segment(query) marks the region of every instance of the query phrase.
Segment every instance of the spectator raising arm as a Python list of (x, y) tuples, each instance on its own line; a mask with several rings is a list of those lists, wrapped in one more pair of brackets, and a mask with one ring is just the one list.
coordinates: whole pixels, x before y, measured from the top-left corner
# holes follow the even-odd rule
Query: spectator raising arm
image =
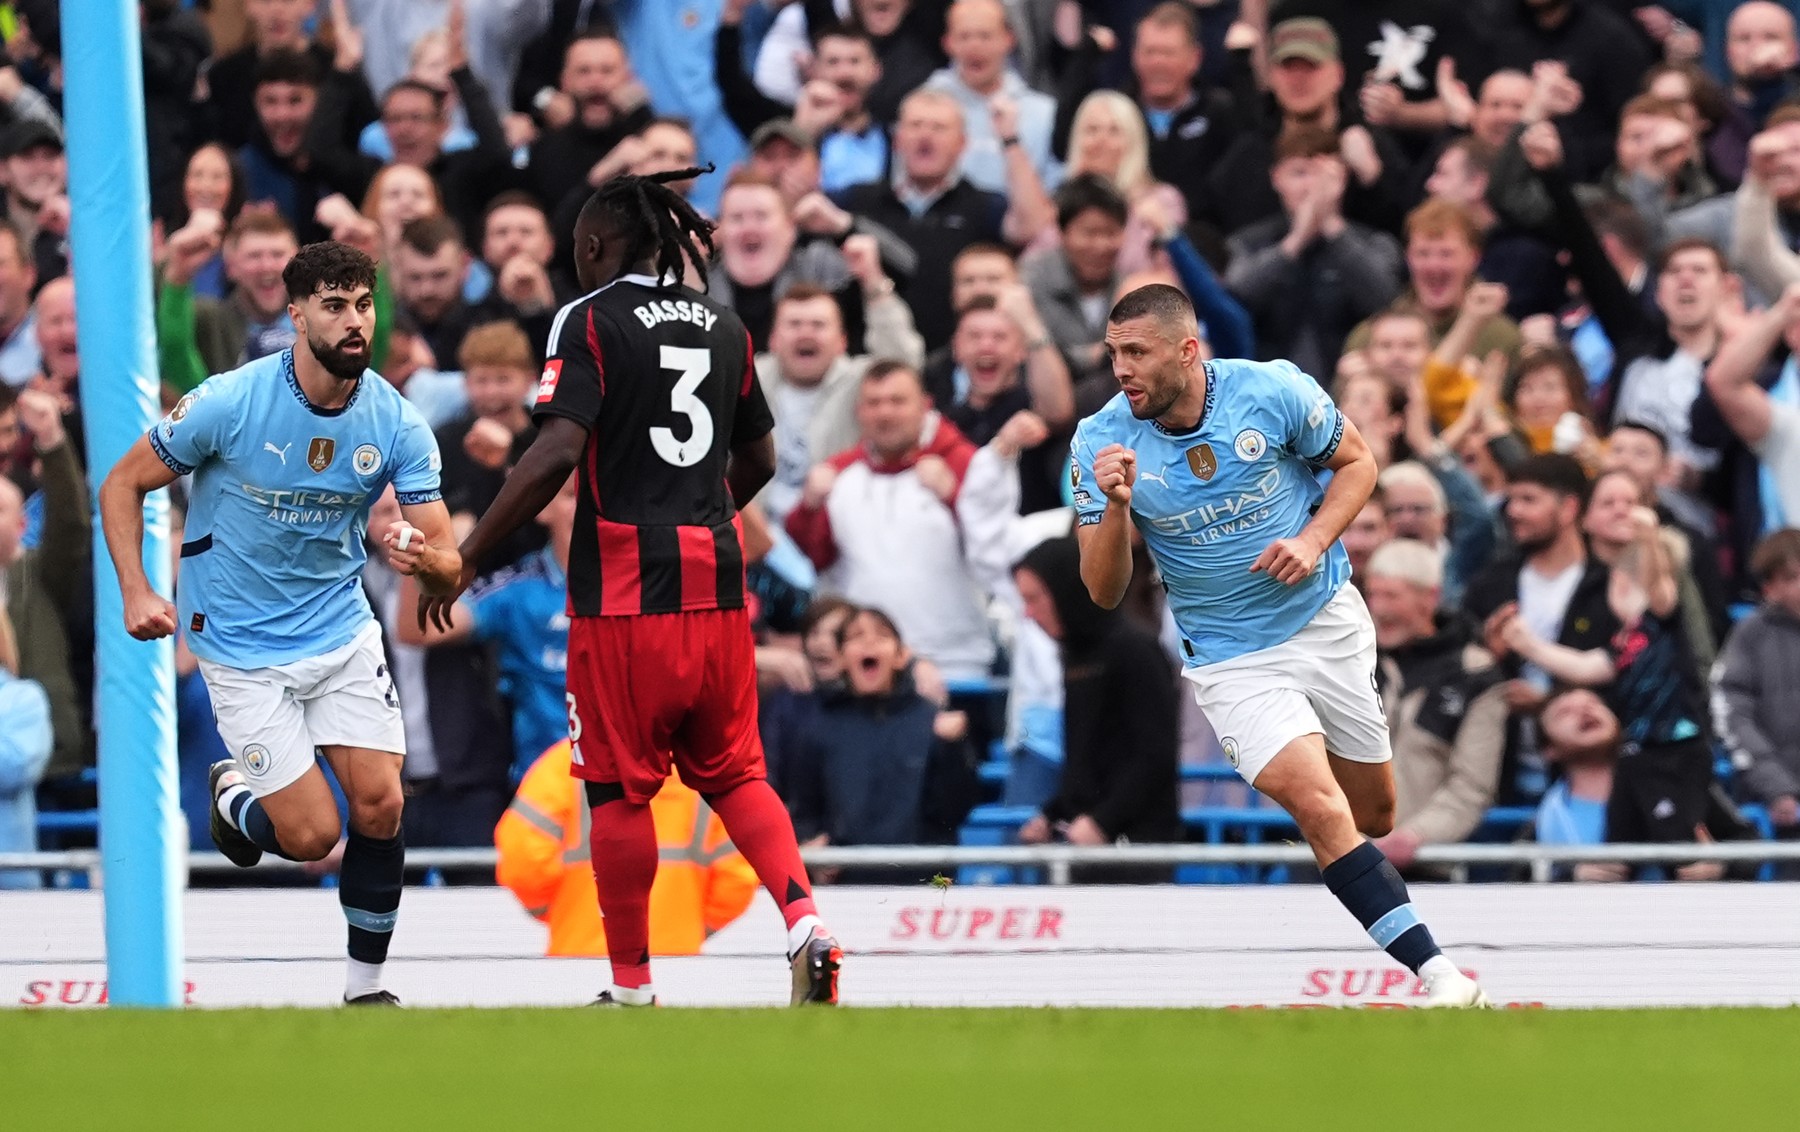
[(1003, 236), (1009, 243), (1023, 248), (1056, 221), (1056, 213), (1054, 205), (1044, 188), (1030, 153), (1018, 140), (1019, 112), (1017, 104), (1005, 96), (997, 96), (991, 102), (993, 123), (996, 136), (1001, 139), (1005, 164), (1007, 206), (1002, 225)]
[(1025, 285), (1015, 283), (1005, 287), (998, 296), (999, 309), (1016, 323), (1027, 346), (1026, 379), (1032, 410), (1053, 430), (1063, 428), (1074, 421), (1075, 405), (1072, 378), (1065, 360), (1039, 315), (1029, 290)]
[(763, 94), (744, 68), (741, 25), (745, 11), (757, 0), (724, 0), (714, 41), (713, 68), (722, 103), (733, 124), (747, 138), (761, 125), (776, 118), (788, 116), (791, 112), (788, 106)]
[(1788, 248), (1780, 228), (1775, 198), (1770, 186), (1777, 177), (1793, 182), (1800, 174), (1800, 147), (1791, 143), (1789, 129), (1767, 131), (1752, 138), (1748, 156), (1749, 164), (1744, 181), (1735, 194), (1731, 259), (1747, 285), (1766, 296), (1778, 296), (1788, 285), (1800, 281), (1800, 256)]
[(1229, 292), (1160, 199), (1148, 197), (1139, 203), (1140, 214), (1155, 230), (1155, 242), (1166, 251), (1181, 284), (1193, 303), (1213, 356), (1250, 358), (1256, 356), (1251, 316)]
[(1773, 306), (1748, 318), (1736, 334), (1727, 337), (1706, 372), (1706, 387), (1729, 427), (1750, 448), (1758, 449), (1770, 436), (1774, 420), (1773, 404), (1767, 392), (1757, 384), (1756, 377), (1783, 336), (1786, 327), (1800, 317), (1800, 282), (1787, 285)]

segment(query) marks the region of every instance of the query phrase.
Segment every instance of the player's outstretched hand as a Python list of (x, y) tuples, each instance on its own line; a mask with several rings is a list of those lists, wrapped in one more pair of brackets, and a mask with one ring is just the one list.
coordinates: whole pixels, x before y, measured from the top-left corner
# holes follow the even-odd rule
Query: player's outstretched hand
[(176, 628), (176, 612), (172, 603), (153, 591), (147, 591), (141, 595), (127, 597), (124, 603), (124, 616), (128, 632), (135, 640), (150, 641), (173, 635)]
[(1292, 586), (1302, 581), (1312, 573), (1319, 559), (1320, 551), (1304, 538), (1296, 537), (1278, 540), (1266, 548), (1251, 567), (1251, 572), (1265, 572), (1282, 584)]
[(1117, 444), (1106, 446), (1095, 456), (1094, 475), (1097, 486), (1110, 502), (1125, 507), (1129, 507), (1137, 474), (1135, 452)]

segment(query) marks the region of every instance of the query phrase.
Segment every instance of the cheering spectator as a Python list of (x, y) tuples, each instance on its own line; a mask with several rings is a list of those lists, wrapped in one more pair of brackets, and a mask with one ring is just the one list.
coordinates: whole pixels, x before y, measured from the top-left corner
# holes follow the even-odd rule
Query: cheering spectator
[(1800, 89), (1794, 70), (1800, 63), (1800, 48), (1793, 14), (1780, 4), (1755, 0), (1735, 7), (1727, 24), (1723, 48), (1732, 83), (1731, 95), (1735, 104), (1748, 113), (1755, 128), (1761, 128), (1773, 109)]
[(1508, 652), (1496, 636), (1499, 625), (1516, 619), (1538, 638), (1578, 650), (1604, 648), (1621, 626), (1607, 602), (1608, 567), (1588, 554), (1579, 523), (1591, 488), (1585, 471), (1571, 456), (1539, 455), (1525, 460), (1509, 471), (1505, 514), (1515, 551), (1499, 559), (1473, 581), (1464, 597), (1464, 610), (1484, 623), (1486, 644), (1505, 661), (1509, 680), (1505, 694), (1510, 711), (1508, 756), (1502, 770), (1499, 798), (1504, 805), (1537, 800), (1548, 784), (1535, 722), (1554, 680), (1546, 670)]
[[(472, 524), (493, 504), (513, 464), (537, 435), (526, 406), (533, 393), (539, 370), (526, 334), (512, 322), (502, 321), (478, 325), (463, 340), (457, 358), (466, 391), (467, 410), (435, 432), (442, 461), (441, 490), (452, 516)], [(543, 532), (523, 527), (502, 542), (491, 555), (474, 564), (478, 576), (485, 577), (545, 546)], [(521, 752), (543, 749), (527, 745)]]
[(832, 23), (812, 31), (812, 74), (792, 105), (764, 96), (744, 70), (742, 39), (738, 29), (745, 0), (725, 4), (714, 46), (714, 68), (729, 116), (742, 134), (749, 138), (768, 122), (791, 115), (795, 125), (816, 137), (820, 167), (819, 183), (826, 192), (836, 192), (855, 184), (880, 179), (887, 171), (889, 146), (886, 130), (869, 112), (866, 99), (883, 72), (870, 33), (855, 24)]
[(1635, 538), (1610, 571), (1609, 607), (1622, 628), (1608, 646), (1579, 649), (1545, 640), (1515, 612), (1502, 611), (1492, 636), (1563, 683), (1608, 687), (1607, 699), (1620, 722), (1623, 741), (1607, 816), (1608, 842), (1690, 841), (1703, 834), (1712, 783), (1712, 758), (1707, 736), (1706, 693), (1680, 613), (1675, 566), (1677, 557), (1652, 511), (1639, 507), (1633, 514)]
[(28, 254), (21, 233), (8, 222), (0, 220), (0, 381), (15, 389), (25, 384), (38, 372), (42, 360), (38, 349), (35, 319), (31, 299), (36, 280), (35, 268)]
[[(1614, 569), (1629, 555), (1638, 536), (1637, 528), (1642, 510), (1654, 510), (1634, 477), (1625, 472), (1603, 472), (1595, 479), (1582, 525), (1591, 554)], [(1664, 529), (1663, 538), (1670, 543), (1670, 568), (1677, 587), (1677, 609), (1696, 670), (1703, 673), (1711, 670), (1718, 649), (1707, 607), (1690, 567), (1693, 552), (1678, 529)]]
[(1786, 529), (1763, 538), (1750, 565), (1762, 591), (1762, 601), (1756, 611), (1739, 623), (1727, 642), (1713, 675), (1713, 719), (1717, 732), (1733, 756), (1752, 795), (1766, 804), (1778, 838), (1800, 839), (1800, 698), (1793, 694), (1800, 685), (1800, 530)]
[[(536, 519), (548, 531), (548, 545), (513, 568), (496, 574), (454, 605), (446, 629), (411, 616), (400, 618), (399, 639), (412, 646), (449, 646), (474, 641), (498, 646), (502, 693), (512, 703), (513, 780), (520, 779), (533, 761), (525, 752), (546, 749), (568, 733), (569, 723), (564, 691), (568, 649), (567, 572), (577, 504), (577, 479), (572, 476)], [(401, 585), (401, 609), (416, 606), (416, 585), (409, 579)]]
[[(1405, 226), (1406, 241), (1405, 258), (1412, 285), (1404, 300), (1424, 317), (1433, 345), (1443, 338), (1452, 328), (1476, 279), (1481, 253), (1481, 236), (1474, 220), (1463, 208), (1443, 201), (1427, 201), (1407, 216)], [(1477, 358), (1499, 349), (1510, 358), (1517, 356), (1522, 341), (1516, 325), (1501, 312), (1489, 315), (1468, 349)], [(1345, 348), (1362, 350), (1368, 343), (1371, 324), (1366, 321), (1351, 333)]]
[(1099, 174), (1083, 173), (1073, 177), (1055, 194), (1059, 246), (1028, 254), (1019, 265), (1020, 273), (1057, 346), (1072, 363), (1075, 380), (1110, 379), (1110, 365), (1104, 346), (1106, 319), (1120, 279), (1120, 257), (1128, 214), (1125, 199)]
[(806, 282), (830, 293), (847, 288), (853, 278), (843, 252), (826, 242), (797, 243), (798, 233), (789, 207), (774, 182), (750, 173), (735, 174), (721, 198), (719, 226), (715, 239), (719, 254), (718, 264), (708, 275), (708, 294), (736, 311), (759, 350), (767, 347), (777, 301), (793, 285)]
[[(785, 527), (821, 572), (822, 589), (858, 603), (883, 600), (908, 641), (952, 679), (986, 676), (995, 652), (983, 609), (965, 558), (959, 505), (964, 478), (980, 465), (988, 476), (1000, 472), (998, 457), (981, 460), (975, 446), (931, 408), (917, 371), (902, 363), (881, 361), (869, 368), (862, 379), (856, 411), (861, 443), (814, 467), (808, 475), (799, 505), (789, 514)], [(918, 578), (934, 579), (929, 590), (916, 584)]]
[(62, 276), (52, 280), (39, 291), (34, 307), (34, 316), (38, 349), (42, 363), (39, 372), (29, 384), (29, 388), (47, 392), (56, 398), (61, 411), (65, 434), (79, 464), (85, 467), (85, 453), (81, 403), (79, 394), (80, 362), (77, 331), (75, 287), (71, 276)]
[[(796, 835), (807, 845), (899, 845), (949, 843), (976, 799), (975, 756), (967, 740), (968, 719), (960, 712), (944, 712), (918, 692), (907, 670), (911, 657), (895, 622), (879, 610), (863, 607), (847, 616), (839, 633), (844, 680), (826, 691), (798, 749), (796, 763), (787, 776)], [(910, 882), (918, 878), (871, 870), (852, 878), (863, 882)]]
[(1457, 613), (1441, 613), (1442, 558), (1431, 546), (1401, 537), (1377, 549), (1370, 560), (1364, 589), (1379, 648), (1378, 680), (1392, 735), (1396, 802), (1394, 829), (1377, 842), (1397, 868), (1408, 869), (1421, 845), (1462, 842), (1475, 830), (1495, 796), (1505, 741), (1506, 708), (1501, 677), (1490, 655), (1472, 641), (1468, 624)]
[(1364, 124), (1345, 120), (1341, 98), (1346, 82), (1337, 35), (1326, 21), (1311, 17), (1283, 20), (1273, 28), (1269, 37), (1267, 80), (1275, 112), (1262, 114), (1262, 128), (1242, 131), (1226, 155), (1210, 171), (1209, 195), (1214, 209), (1209, 218), (1223, 231), (1235, 231), (1280, 213), (1282, 203), (1269, 182), (1274, 143), (1288, 128), (1304, 126), (1323, 129), (1335, 137), (1349, 174), (1344, 201), (1345, 216), (1375, 228), (1391, 231), (1400, 219), (1408, 162), (1385, 131), (1370, 131)]
[(1255, 321), (1258, 359), (1290, 359), (1306, 373), (1330, 373), (1350, 330), (1385, 306), (1398, 293), (1401, 259), (1399, 246), (1391, 236), (1345, 220), (1343, 202), (1348, 173), (1334, 138), (1323, 129), (1299, 127), (1286, 130), (1276, 143), (1270, 178), (1281, 201), (1282, 213), (1233, 234), (1230, 241), (1231, 265), (1225, 276), (1227, 285), (1245, 304)]
[[(794, 678), (775, 680), (764, 685), (759, 700), (759, 731), (764, 747), (770, 785), (785, 798), (791, 796), (787, 780), (790, 768), (798, 764), (797, 746), (804, 741), (822, 700), (822, 690), (841, 680), (844, 675), (839, 639), (840, 630), (856, 606), (840, 598), (824, 597), (811, 601), (798, 622), (799, 660), (805, 674)], [(760, 646), (758, 653), (759, 675), (769, 650), (780, 646)]]
[(1652, 214), (1689, 207), (1713, 196), (1717, 188), (1705, 169), (1697, 135), (1681, 104), (1642, 94), (1624, 106), (1614, 151), (1615, 163), (1602, 179), (1602, 185), (1631, 200), (1655, 199), (1639, 210)]
[(1542, 108), (1525, 116), (1531, 121), (1544, 112), (1558, 117), (1557, 127), (1568, 141), (1572, 164), (1579, 175), (1592, 176), (1601, 171), (1613, 149), (1612, 140), (1621, 109), (1637, 90), (1638, 80), (1651, 61), (1632, 27), (1609, 6), (1589, 0), (1544, 0), (1523, 5), (1523, 19), (1495, 39), (1492, 58), (1499, 66), (1531, 71), (1540, 89), (1534, 96)]
[(1553, 249), (1536, 236), (1503, 222), (1487, 200), (1496, 149), (1472, 136), (1456, 139), (1442, 150), (1424, 187), (1431, 199), (1458, 205), (1468, 213), (1482, 234), (1482, 254), (1477, 271), (1481, 278), (1507, 287), (1507, 315), (1518, 321), (1535, 314), (1556, 314), (1566, 301), (1565, 283)]
[(1346, 551), (1352, 571), (1352, 582), (1366, 594), (1367, 568), (1373, 553), (1392, 538), (1392, 530), (1386, 513), (1385, 496), (1378, 482), (1368, 501), (1346, 529), (1340, 540)]
[(1772, 481), (1772, 491), (1765, 491), (1764, 515), (1800, 516), (1800, 407), (1787, 398), (1777, 399), (1754, 380), (1774, 346), (1785, 338), (1790, 347), (1800, 339), (1800, 283), (1790, 284), (1771, 308), (1750, 318), (1738, 334), (1727, 339), (1705, 374), (1707, 388), (1729, 427), (1751, 449)]
[(906, 97), (894, 135), (894, 148), (900, 166), (897, 177), (851, 187), (833, 199), (839, 206), (881, 225), (911, 246), (917, 257), (917, 270), (902, 290), (928, 350), (946, 344), (954, 327), (945, 280), (956, 254), (975, 242), (1025, 244), (1054, 218), (1052, 208), (1028, 162), (1009, 160), (1006, 196), (984, 191), (962, 177), (958, 167), (965, 147), (963, 117), (955, 98), (940, 91), (922, 90)]
[(1386, 518), (1395, 537), (1414, 541), (1430, 550), (1439, 562), (1439, 578), (1435, 584), (1448, 608), (1458, 606), (1469, 582), (1486, 566), (1494, 551), (1495, 536), (1486, 505), (1473, 479), (1447, 451), (1435, 450), (1424, 455), (1432, 465), (1408, 459), (1382, 469), (1379, 482), (1383, 489)]
[[(333, 50), (308, 36), (307, 22), (315, 7), (315, 0), (246, 0), (243, 6), (248, 34), (247, 42), (237, 50), (213, 59), (206, 69), (207, 106), (214, 136), (232, 151), (252, 142), (260, 128), (254, 100), (260, 61), (278, 50), (310, 55), (318, 73), (324, 74), (333, 62)], [(364, 123), (375, 119), (378, 110), (367, 93), (349, 116)]]
[[(469, 65), (484, 91), (483, 102), (496, 114), (506, 112), (523, 48), (548, 26), (553, 0), (333, 0), (334, 29), (341, 38), (346, 28), (343, 4), (347, 3), (360, 35), (368, 40), (367, 84), (381, 97), (402, 80), (413, 46), (419, 39), (448, 25), (454, 39), (466, 22)], [(478, 111), (466, 101), (472, 120)]]
[(164, 381), (183, 394), (209, 376), (291, 347), (297, 334), (288, 312), (288, 295), (282, 272), (298, 249), (293, 231), (280, 215), (265, 211), (246, 211), (234, 222), (223, 241), (226, 276), (234, 286), (224, 301), (196, 297), (191, 274), (206, 262), (217, 245), (217, 215), (202, 213), (185, 229), (171, 237), (157, 307), (158, 348)]
[(237, 152), (245, 174), (246, 196), (249, 201), (272, 203), (305, 244), (329, 237), (331, 231), (314, 218), (320, 202), (334, 193), (361, 196), (367, 180), (360, 167), (349, 168), (331, 161), (332, 152), (312, 153), (306, 143), (324, 72), (312, 55), (280, 48), (259, 59), (253, 100), (259, 127), (255, 135)]
[(758, 498), (773, 523), (781, 524), (800, 499), (807, 473), (824, 458), (853, 446), (858, 438), (856, 408), (862, 375), (880, 357), (916, 363), (921, 352), (906, 306), (891, 291), (881, 300), (868, 303), (870, 353), (848, 355), (841, 311), (832, 295), (809, 283), (796, 283), (778, 300), (768, 350), (755, 356), (758, 376), (775, 417), (776, 474)]
[[(1020, 841), (1039, 844), (1056, 838), (1081, 847), (1130, 842), (1166, 843), (1181, 838), (1176, 792), (1180, 702), (1170, 659), (1154, 635), (1133, 623), (1121, 610), (1104, 610), (1094, 604), (1081, 580), (1079, 554), (1074, 538), (1065, 537), (1042, 543), (1020, 561), (1014, 572), (1025, 612), (1059, 647), (1064, 675), (1062, 775), (1055, 794), (1019, 832)], [(1168, 879), (1165, 870), (1144, 880)], [(1107, 879), (1121, 879), (1115, 870), (1106, 870)]]
[[(494, 182), (510, 175), (510, 147), (488, 91), (470, 66), (470, 49), (460, 3), (451, 4), (447, 43), (448, 80), (467, 116), (475, 137), (474, 147), (447, 152), (444, 144), (451, 126), (449, 92), (416, 79), (402, 79), (381, 89), (381, 119), (395, 161), (428, 171), (442, 190), (445, 208), (465, 231), (476, 231)], [(339, 28), (335, 67), (322, 84), (305, 140), (309, 151), (346, 170), (358, 170), (362, 180), (371, 179), (383, 162), (350, 150), (341, 139), (356, 126), (349, 117), (362, 87), (361, 30)]]
[(56, 398), (31, 388), (18, 394), (17, 414), (41, 466), (40, 481), (44, 499), (43, 531), (36, 548), (25, 547), (24, 495), (11, 479), (0, 477), (0, 577), (4, 578), (5, 597), (0, 602), (16, 637), (16, 664), (7, 666), (8, 672), (35, 684), (48, 699), (48, 722), (54, 738), (46, 773), (52, 776), (71, 775), (92, 764), (92, 741), (77, 696), (72, 664), (70, 622), (82, 610), (91, 610), (89, 498), (85, 478), (65, 428)]
[[(4, 598), (0, 598), (0, 854), (37, 851), (35, 790), (49, 760), (53, 744), (50, 705), (42, 687), (32, 680), (19, 678), (19, 658)], [(0, 890), (36, 888), (41, 884), (40, 874), (32, 870), (0, 870)], [(5, 521), (6, 493), (17, 489), (0, 484), (0, 521)]]
[(1074, 395), (1067, 370), (1054, 350), (1024, 342), (1016, 311), (1029, 311), (1026, 303), (1014, 297), (1005, 308), (991, 298), (978, 295), (962, 314), (952, 346), (959, 386), (966, 382), (966, 394), (943, 414), (972, 442), (980, 446), (996, 441), (1004, 452), (1020, 459), (1021, 511), (1029, 513), (1061, 506), (1067, 456), (1066, 441), (1051, 442), (1051, 430), (1062, 430), (1073, 418)]
[[(1154, 179), (1150, 172), (1148, 136), (1141, 113), (1128, 97), (1116, 91), (1103, 90), (1090, 93), (1076, 110), (1071, 128), (1066, 178), (1071, 181), (1085, 174), (1099, 176), (1120, 194), (1130, 208), (1119, 258), (1119, 272), (1125, 274), (1151, 268), (1163, 218), (1177, 227), (1187, 224), (1187, 204), (1177, 188)], [(1049, 247), (1060, 240), (1060, 231), (1046, 231), (1034, 243), (1034, 248)], [(1154, 200), (1155, 208), (1146, 209)]]
[(1688, 496), (1670, 490), (1671, 474), (1666, 441), (1655, 427), (1635, 422), (1622, 422), (1608, 435), (1603, 462), (1604, 473), (1622, 473), (1629, 478), (1636, 491), (1636, 501), (1655, 509), (1664, 525), (1678, 532), (1689, 546), (1689, 570), (1714, 641), (1723, 641), (1729, 628), (1728, 595), (1719, 567), (1719, 552), (1716, 542), (1716, 521), (1710, 508)]
[(0, 172), (5, 188), (5, 218), (17, 229), (31, 253), (39, 285), (66, 273), (68, 266), (67, 242), (70, 211), (67, 194), (67, 166), (60, 132), (40, 120), (28, 119), (7, 127), (0, 152)]
[(492, 319), (496, 311), (473, 309), (462, 299), (471, 262), (455, 221), (444, 215), (425, 216), (403, 225), (400, 240), (392, 259), (397, 307), (413, 318), (437, 359), (457, 358), (463, 338), (478, 323)]
[(1597, 460), (1599, 449), (1590, 420), (1586, 383), (1578, 361), (1564, 348), (1553, 346), (1526, 351), (1504, 391), (1504, 400), (1514, 422), (1525, 436), (1531, 451), (1538, 454), (1557, 453), (1575, 456), (1591, 468)]
[(1019, 150), (1040, 183), (1051, 188), (1061, 176), (1050, 150), (1056, 114), (1056, 101), (1028, 87), (1022, 77), (1010, 67), (1008, 59), (1016, 43), (1005, 6), (1000, 0), (954, 0), (946, 14), (945, 50), (952, 65), (938, 72), (920, 89), (942, 91), (953, 97), (962, 111), (967, 139), (962, 161), (962, 173), (975, 187), (997, 193), (1007, 192), (1014, 181), (1012, 150)]
[[(1620, 741), (1620, 723), (1602, 698), (1588, 688), (1571, 688), (1554, 694), (1545, 704), (1538, 721), (1546, 762), (1560, 772), (1538, 805), (1534, 819), (1535, 841), (1551, 845), (1596, 845), (1606, 841), (1607, 810), (1612, 794)], [(1591, 866), (1578, 865), (1575, 872), (1580, 875)]]
[[(1378, 313), (1368, 320), (1366, 340), (1360, 350), (1351, 346), (1350, 354), (1361, 352), (1371, 369), (1397, 389), (1406, 390), (1426, 369), (1427, 360), (1434, 351), (1432, 325), (1415, 306), (1402, 302)], [(1432, 402), (1433, 413), (1439, 424), (1447, 423), (1437, 409), (1435, 396)], [(1479, 288), (1471, 287), (1471, 295)]]
[(573, 196), (584, 198), (603, 181), (601, 163), (623, 139), (643, 130), (653, 119), (642, 84), (636, 80), (622, 43), (610, 34), (588, 30), (567, 43), (558, 91), (567, 104), (567, 118), (542, 134), (531, 147), (529, 167), (532, 184), (539, 200), (555, 215), (561, 214), (564, 202)]
[[(1237, 135), (1237, 105), (1226, 92), (1200, 89), (1195, 81), (1203, 64), (1198, 22), (1192, 5), (1166, 2), (1157, 4), (1137, 23), (1131, 43), (1131, 68), (1137, 90), (1137, 104), (1149, 134), (1148, 153), (1149, 168), (1156, 178), (1179, 189), (1190, 215), (1201, 217), (1214, 215), (1207, 176), (1222, 158)], [(1072, 167), (1079, 149), (1081, 110), (1077, 109), (1070, 139)], [(1114, 178), (1128, 195), (1134, 192), (1124, 178)]]
[[(245, 177), (240, 163), (232, 152), (215, 143), (207, 143), (197, 148), (188, 160), (180, 206), (170, 212), (164, 231), (172, 232), (188, 225), (196, 214), (217, 213), (227, 229), (237, 218), (245, 202)], [(223, 299), (230, 289), (223, 256), (215, 249), (213, 254), (193, 274), (195, 295), (211, 299)]]

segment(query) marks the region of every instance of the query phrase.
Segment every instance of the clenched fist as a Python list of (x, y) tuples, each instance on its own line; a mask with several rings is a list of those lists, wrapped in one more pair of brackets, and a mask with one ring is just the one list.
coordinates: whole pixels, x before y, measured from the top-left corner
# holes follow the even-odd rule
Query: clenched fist
[(1094, 463), (1094, 475), (1097, 486), (1111, 504), (1129, 508), (1132, 498), (1133, 488), (1137, 475), (1135, 452), (1114, 443), (1101, 450), (1096, 456)]

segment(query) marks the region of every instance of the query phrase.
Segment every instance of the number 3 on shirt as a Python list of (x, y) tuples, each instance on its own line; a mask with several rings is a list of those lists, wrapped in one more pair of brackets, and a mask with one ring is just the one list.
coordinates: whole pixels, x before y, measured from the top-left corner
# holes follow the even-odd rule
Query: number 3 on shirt
[(658, 426), (648, 430), (657, 456), (675, 467), (691, 467), (703, 458), (711, 448), (715, 431), (713, 420), (706, 404), (693, 394), (710, 373), (712, 358), (707, 349), (661, 345), (660, 360), (663, 369), (680, 373), (670, 393), (670, 406), (673, 411), (687, 417), (691, 426), (688, 438), (679, 442), (671, 429)]

